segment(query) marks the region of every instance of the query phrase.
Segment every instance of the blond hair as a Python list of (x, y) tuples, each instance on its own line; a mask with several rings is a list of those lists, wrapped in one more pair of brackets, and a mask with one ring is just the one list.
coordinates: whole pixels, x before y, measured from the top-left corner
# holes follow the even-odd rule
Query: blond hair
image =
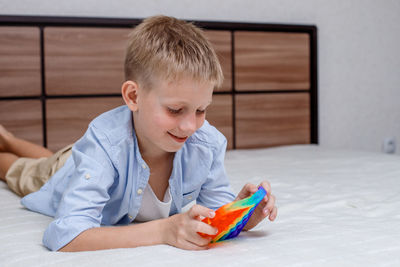
[(134, 28), (129, 37), (125, 60), (125, 76), (126, 80), (132, 80), (139, 83), (142, 87), (151, 87), (154, 78), (163, 79), (171, 81), (187, 77), (199, 82), (210, 82), (217, 87), (221, 86), (223, 79), (223, 73), (218, 58), (212, 46), (205, 36), (202, 30), (192, 24), (172, 17), (162, 16), (154, 16), (146, 19), (140, 24)]

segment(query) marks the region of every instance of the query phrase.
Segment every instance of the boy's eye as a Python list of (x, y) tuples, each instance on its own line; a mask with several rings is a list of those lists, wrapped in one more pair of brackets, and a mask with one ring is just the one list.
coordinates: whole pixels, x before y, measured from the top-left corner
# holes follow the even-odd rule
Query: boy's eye
[[(182, 113), (183, 109), (182, 108), (176, 109), (171, 108), (167, 108), (168, 112), (175, 115)], [(206, 109), (202, 110), (196, 110), (196, 114), (201, 115), (205, 113), (206, 111)]]
[(169, 113), (174, 114), (178, 114), (183, 110), (181, 109), (177, 109), (167, 108)]

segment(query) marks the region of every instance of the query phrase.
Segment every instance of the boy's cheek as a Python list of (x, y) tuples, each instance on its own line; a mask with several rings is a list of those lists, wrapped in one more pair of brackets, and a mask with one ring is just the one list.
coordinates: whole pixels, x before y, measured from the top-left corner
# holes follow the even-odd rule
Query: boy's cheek
[(175, 123), (175, 119), (174, 119), (167, 115), (163, 114), (160, 112), (157, 113), (159, 114), (154, 114), (154, 121), (158, 126), (168, 130), (169, 129), (172, 127), (173, 128), (174, 128), (173, 126)]

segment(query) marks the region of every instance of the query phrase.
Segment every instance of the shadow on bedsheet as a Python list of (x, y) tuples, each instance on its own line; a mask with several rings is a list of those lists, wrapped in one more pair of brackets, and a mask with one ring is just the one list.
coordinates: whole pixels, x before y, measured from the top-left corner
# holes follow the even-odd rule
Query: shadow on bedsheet
[(266, 231), (260, 230), (250, 230), (252, 231), (247, 231), (241, 232), (239, 236), (235, 238), (221, 241), (214, 243), (209, 244), (209, 247), (212, 248), (220, 247), (225, 246), (232, 243), (239, 243), (243, 241), (246, 239), (250, 240), (251, 239), (260, 238), (268, 236), (270, 234)]
[(250, 238), (257, 238), (264, 237), (268, 236), (268, 232), (264, 230), (250, 230), (252, 231), (247, 231), (241, 232), (238, 238), (245, 238), (243, 237)]

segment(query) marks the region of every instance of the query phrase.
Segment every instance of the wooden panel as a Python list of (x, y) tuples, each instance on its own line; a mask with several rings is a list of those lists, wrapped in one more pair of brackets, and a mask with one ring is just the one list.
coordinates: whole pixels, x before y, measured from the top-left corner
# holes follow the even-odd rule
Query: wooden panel
[(235, 33), (235, 60), (236, 90), (284, 90), (288, 89), (293, 90), (306, 90), (310, 89), (310, 44), (309, 35), (305, 33), (289, 33), (267, 32), (251, 32), (239, 31)]
[(268, 94), (236, 95), (236, 144), (237, 148), (252, 148), (296, 144), (305, 144), (310, 143), (310, 101), (308, 93), (290, 93), (285, 94)]
[(30, 141), (39, 145), (43, 145), (42, 117), (42, 113), (41, 104), (40, 100), (10, 100), (8, 101), (0, 101), (0, 123), (17, 137)]
[(41, 93), (40, 56), (40, 38), (39, 29), (35, 27), (2, 27), (0, 29), (0, 97), (15, 96), (40, 95)]
[(232, 91), (232, 59), (231, 50), (232, 52), (231, 45), (231, 33), (228, 31), (218, 31), (206, 30), (205, 33), (209, 40), (212, 44), (215, 50), (220, 61), (224, 76), (224, 80), (223, 84), (221, 88), (216, 88), (215, 92), (216, 91)]
[(45, 29), (44, 35), (45, 41), (46, 92), (50, 95), (87, 94), (96, 94), (119, 93), (122, 84), (124, 80), (124, 60), (126, 44), (131, 29), (103, 28), (68, 28), (50, 27)]
[(221, 132), (224, 134), (228, 141), (228, 149), (233, 149), (233, 138), (232, 115), (232, 96), (228, 95), (214, 95), (212, 104), (207, 108), (206, 116), (207, 120)]
[(86, 131), (89, 123), (97, 116), (104, 112), (124, 104), (122, 98), (116, 97), (109, 97), (107, 98), (88, 98), (66, 99), (52, 99), (48, 100), (46, 105), (47, 125), (47, 133), (48, 147), (52, 150), (57, 150), (78, 140)]

